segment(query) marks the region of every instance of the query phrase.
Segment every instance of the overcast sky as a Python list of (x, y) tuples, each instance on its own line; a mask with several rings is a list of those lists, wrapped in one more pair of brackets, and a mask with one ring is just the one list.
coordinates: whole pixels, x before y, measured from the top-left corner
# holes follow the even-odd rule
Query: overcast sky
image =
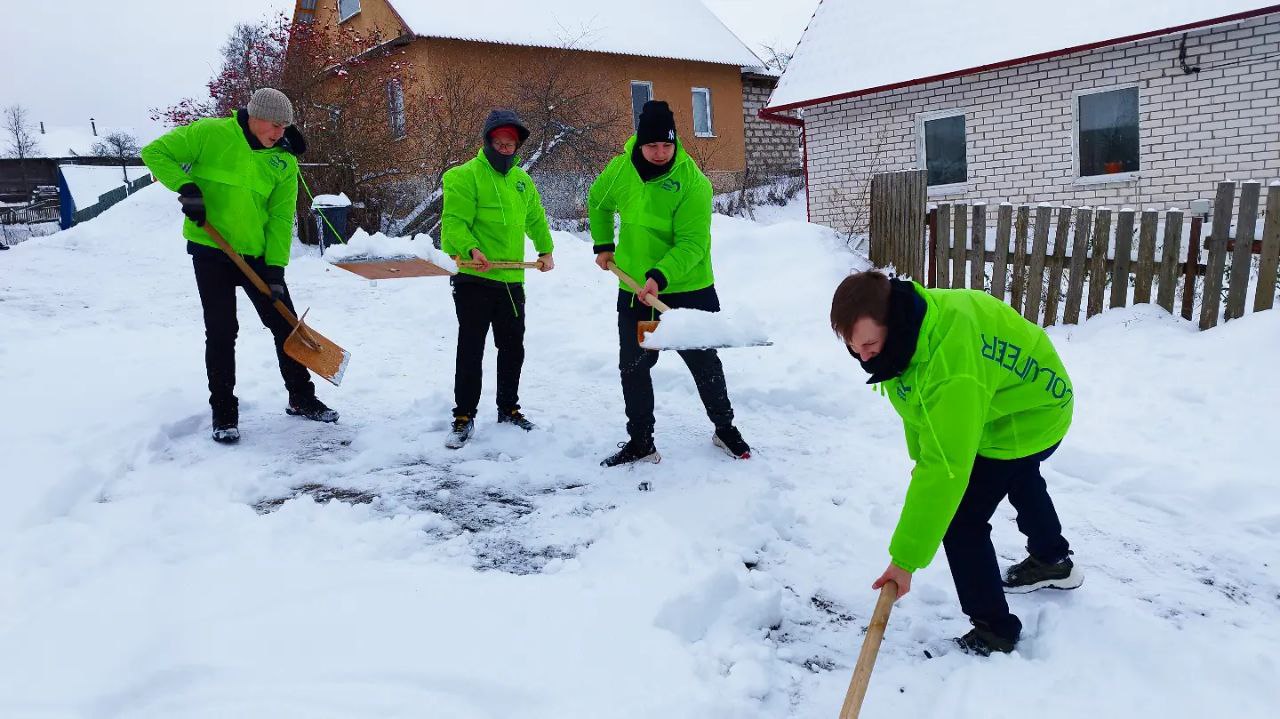
[[(216, 0), (212, 2), (186, 2), (182, 0), (131, 0), (127, 2), (104, 2), (100, 0), (17, 0), (6, 3), (0, 24), (0, 108), (16, 103), (27, 107), (33, 119), (51, 126), (85, 126), (93, 116), (99, 127), (133, 127), (145, 142), (160, 131), (149, 119), (149, 107), (165, 107), (186, 96), (203, 96), (204, 85), (218, 65), (218, 49), (235, 22), (263, 18), (275, 10), (292, 13), (293, 0)], [(758, 54), (760, 44), (794, 47), (819, 0), (705, 0), (707, 5)], [(642, 9), (645, 0), (629, 0)]]

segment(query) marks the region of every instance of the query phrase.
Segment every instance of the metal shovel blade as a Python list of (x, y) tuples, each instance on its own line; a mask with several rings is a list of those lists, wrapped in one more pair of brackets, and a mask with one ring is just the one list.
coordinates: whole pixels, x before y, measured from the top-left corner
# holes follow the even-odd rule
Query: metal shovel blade
[(287, 355), (336, 386), (340, 385), (351, 356), (349, 352), (305, 324), (305, 311), (284, 343), (284, 350)]

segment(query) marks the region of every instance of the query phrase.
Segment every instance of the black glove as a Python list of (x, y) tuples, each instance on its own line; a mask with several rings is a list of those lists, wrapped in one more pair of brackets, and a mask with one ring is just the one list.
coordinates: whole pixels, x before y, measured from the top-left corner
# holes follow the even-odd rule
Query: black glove
[(201, 189), (194, 183), (187, 183), (179, 188), (179, 195), (183, 214), (198, 226), (202, 227), (205, 223), (207, 218), (206, 209)]
[(280, 284), (269, 284), (268, 286), (271, 292), (271, 301), (284, 301), (286, 298), (286, 289), (284, 285)]

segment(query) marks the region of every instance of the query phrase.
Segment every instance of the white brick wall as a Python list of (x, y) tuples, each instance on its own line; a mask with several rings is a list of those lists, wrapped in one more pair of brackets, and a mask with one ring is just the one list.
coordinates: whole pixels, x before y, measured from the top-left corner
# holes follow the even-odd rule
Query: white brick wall
[[(1180, 35), (1079, 53), (1050, 60), (819, 105), (806, 109), (811, 220), (843, 230), (848, 226), (850, 196), (869, 173), (919, 167), (915, 119), (918, 113), (959, 108), (966, 109), (968, 181), (962, 191), (945, 195), (946, 200), (1152, 207), (1183, 207), (1192, 199), (1212, 197), (1216, 181), (1226, 179), (1271, 181), (1280, 177), (1280, 14), (1187, 34), (1188, 63), (1202, 68), (1198, 74), (1184, 74), (1178, 62)], [(1136, 178), (1121, 182), (1085, 185), (1076, 180), (1073, 159), (1073, 92), (1129, 83), (1139, 87), (1140, 170)]]

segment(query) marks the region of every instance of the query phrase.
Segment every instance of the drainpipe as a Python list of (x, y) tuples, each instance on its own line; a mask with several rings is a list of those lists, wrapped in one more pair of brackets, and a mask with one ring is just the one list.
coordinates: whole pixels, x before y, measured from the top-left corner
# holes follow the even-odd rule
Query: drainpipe
[(757, 111), (757, 117), (765, 121), (788, 125), (801, 128), (802, 158), (805, 181), (806, 199), (806, 219), (812, 222), (811, 209), (811, 185), (809, 179), (806, 126), (802, 119), (779, 114), (771, 111), (767, 106)]

